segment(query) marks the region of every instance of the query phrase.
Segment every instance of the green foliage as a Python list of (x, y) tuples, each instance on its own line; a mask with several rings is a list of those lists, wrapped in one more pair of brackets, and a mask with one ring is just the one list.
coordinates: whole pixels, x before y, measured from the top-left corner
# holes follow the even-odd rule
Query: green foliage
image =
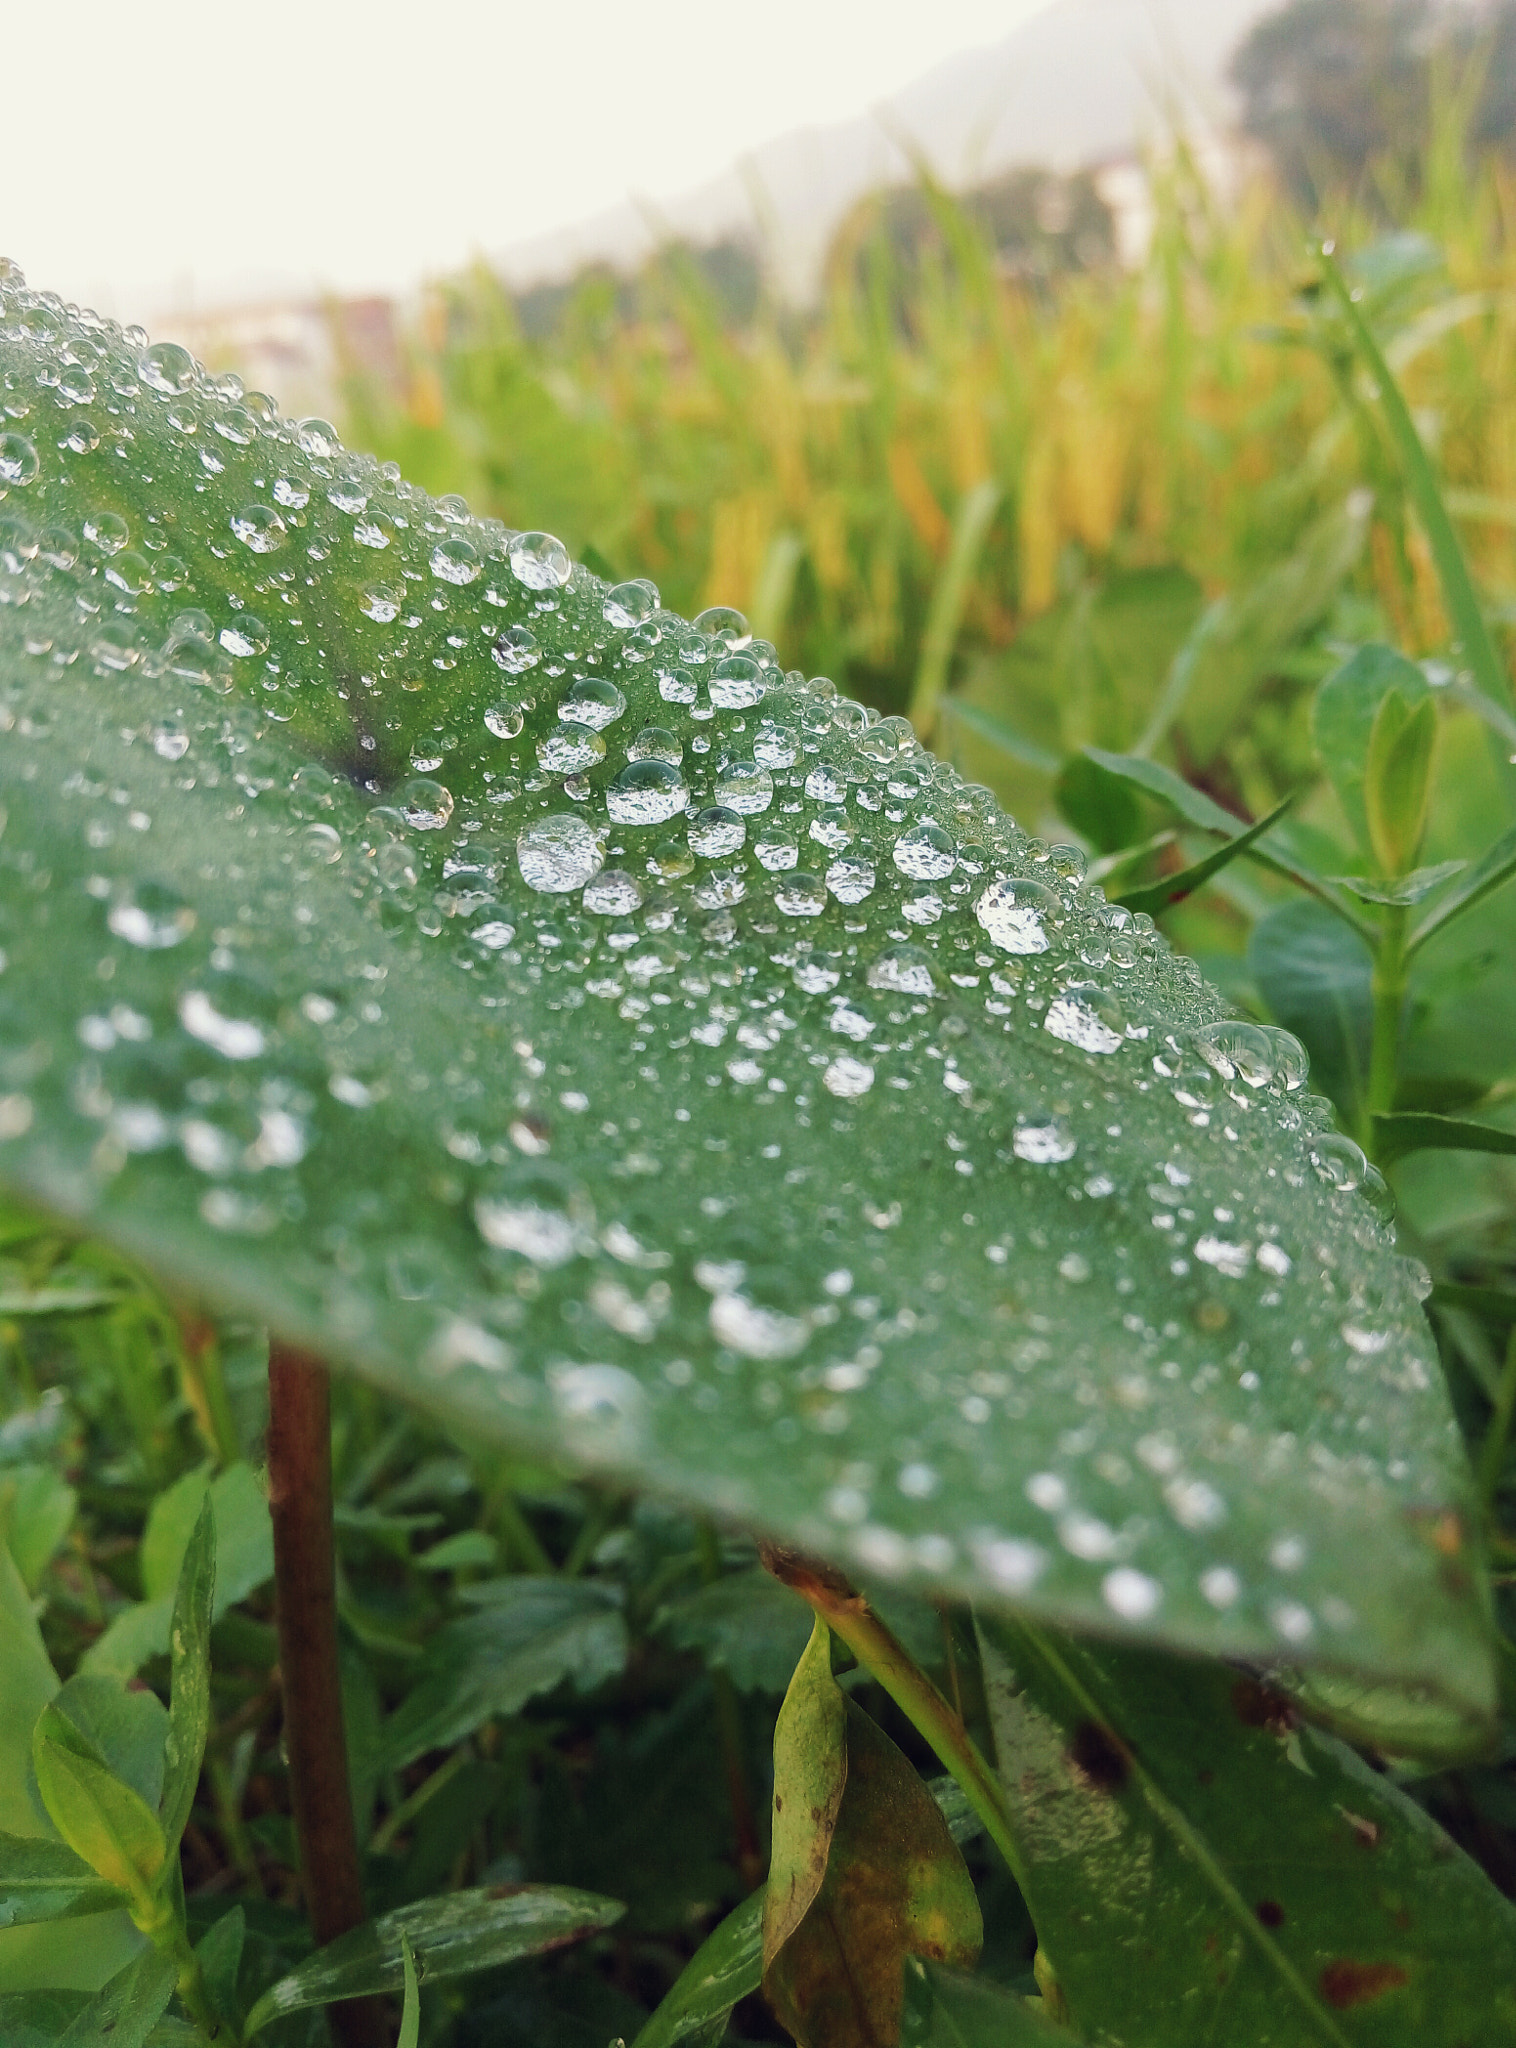
[[(1445, 178), (1416, 221), (1296, 300), (1260, 244), (1201, 205), (1182, 158), (1164, 190), (1152, 267), (1022, 291), (996, 280), (978, 231), (939, 193), (901, 262), (862, 237), (813, 330), (713, 319), (680, 272), (655, 330), (575, 321), (525, 344), (482, 282), (397, 401), (369, 392), (386, 445), (521, 523), (547, 517), (580, 566), (347, 453), (165, 349), (71, 323), (5, 276), (9, 433), (0, 513), (0, 2038), (314, 2041), (324, 2004), (387, 1994), (413, 2048), (641, 2048), (772, 2037), (754, 2004), (772, 1922), (771, 1988), (798, 2038), (893, 2037), (904, 1942), (987, 1935), (972, 1978), (906, 1960), (906, 2043), (1475, 2040), (1507, 2031), (1515, 1867), (1509, 1726), (1496, 1736), (1490, 1642), (1510, 1647), (1516, 1241), (1504, 399), (1511, 319), (1484, 174)], [(313, 1956), (298, 1897), (274, 1664), (268, 1516), (257, 1468), (266, 1342), (245, 1315), (370, 1376), (335, 1388), (341, 1669), (364, 1878), (376, 1918)], [(777, 1826), (767, 1889), (769, 1743), (805, 1610), (704, 1517), (804, 1540), (938, 1602), (837, 1685), (813, 1648), (790, 1699), (815, 1691), (797, 1754), (787, 1706), (775, 1782), (820, 1771)], [(882, 722), (783, 671), (764, 634), (895, 712), (909, 703), (959, 765), (993, 780), (1043, 840)], [(999, 1747), (965, 1867), (912, 1769)], [(522, 835), (545, 815), (593, 825), (599, 895), (535, 883), (578, 839)], [(643, 826), (609, 816), (618, 777), (683, 784), (687, 808)], [(1233, 1017), (1156, 935), (1206, 957)]]

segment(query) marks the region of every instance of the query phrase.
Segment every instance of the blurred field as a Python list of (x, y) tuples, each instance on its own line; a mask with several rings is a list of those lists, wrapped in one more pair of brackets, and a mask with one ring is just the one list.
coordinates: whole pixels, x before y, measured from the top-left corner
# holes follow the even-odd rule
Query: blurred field
[[(991, 783), (1029, 824), (1049, 821), (1052, 771), (1080, 744), (1156, 748), (1232, 806), (1257, 814), (1314, 772), (1305, 715), (1309, 691), (1345, 644), (1382, 636), (1421, 656), (1447, 639), (1433, 568), (1373, 412), (1302, 293), (1313, 276), (1307, 226), (1262, 173), (1223, 211), (1182, 146), (1153, 171), (1158, 220), (1147, 262), (1129, 273), (1108, 259), (1046, 275), (1009, 274), (971, 208), (927, 189), (914, 204), (925, 231), (902, 238), (899, 205), (856, 220), (835, 247), (826, 302), (805, 321), (764, 307), (734, 319), (687, 257), (674, 253), (628, 293), (591, 279), (567, 300), (548, 338), (529, 339), (504, 292), (483, 272), (437, 289), (408, 343), (400, 379), (347, 378), (345, 434), (399, 460), (408, 475), (523, 527), (549, 528), (603, 571), (651, 577), (672, 609), (734, 602), (785, 659), (888, 711), (905, 711), (975, 778)], [(1323, 214), (1358, 273), (1441, 470), (1483, 592), (1516, 619), (1516, 175), (1497, 159), (1470, 160), (1458, 92), (1445, 89), (1414, 181), (1388, 168)]]

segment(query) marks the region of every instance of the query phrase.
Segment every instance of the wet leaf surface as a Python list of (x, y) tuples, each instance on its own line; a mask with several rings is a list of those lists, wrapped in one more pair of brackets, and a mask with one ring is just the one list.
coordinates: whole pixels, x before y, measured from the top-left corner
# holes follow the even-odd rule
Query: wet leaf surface
[(10, 281), (0, 287), (0, 374), (19, 454), (0, 512), (0, 947), (0, 1174), (7, 1188), (473, 1430), (606, 1470), (879, 1574), (1242, 1655), (1281, 1648), (1440, 1687), (1480, 1711), (1492, 1683), (1478, 1596), (1423, 1532), (1461, 1509), (1465, 1473), (1421, 1312), (1424, 1276), (1396, 1255), (1385, 1217), (1321, 1155), (1329, 1110), (1304, 1094), (1297, 1048), (1222, 1022), (1220, 1001), (1148, 926), (1083, 886), (1080, 855), (1034, 841), (891, 722), (792, 674), (728, 612), (679, 621), (644, 583), (606, 588), (545, 535), (519, 535), (424, 494), (177, 351), (61, 311)]
[(1412, 1800), (1343, 1744), (1305, 1723), (1285, 1693), (1229, 1665), (1180, 1661), (1151, 1651), (1083, 1645), (984, 1616), (980, 1632), (1001, 1771), (1027, 1864), (1027, 1898), (1076, 2026), (1091, 2042), (1169, 2048), (1226, 2040), (1229, 2048), (1302, 2048), (1308, 2043), (1447, 2048), (1503, 2037), (1516, 2022), (1516, 1909)]

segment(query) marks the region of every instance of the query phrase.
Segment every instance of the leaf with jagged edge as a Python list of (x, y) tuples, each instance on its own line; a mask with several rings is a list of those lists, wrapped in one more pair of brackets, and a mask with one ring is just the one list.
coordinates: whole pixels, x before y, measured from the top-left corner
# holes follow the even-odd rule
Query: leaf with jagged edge
[(1467, 1478), (1418, 1299), (1424, 1284), (1374, 1210), (1319, 1161), (1324, 1117), (1282, 1040), (1234, 1066), (1219, 998), (1150, 929), (1082, 885), (1079, 855), (1042, 847), (889, 721), (783, 671), (732, 613), (677, 620), (646, 583), (606, 588), (549, 539), (470, 517), (190, 360), (38, 297), (9, 273), (0, 288), (0, 720), (0, 947), (0, 1184), (202, 1292), (478, 1432), (600, 1469), (882, 1575), (1241, 1657), (1290, 1654), (1441, 1692), (1477, 1720), (1493, 1698), (1486, 1624), (1473, 1569), (1430, 1532), (1461, 1532)]

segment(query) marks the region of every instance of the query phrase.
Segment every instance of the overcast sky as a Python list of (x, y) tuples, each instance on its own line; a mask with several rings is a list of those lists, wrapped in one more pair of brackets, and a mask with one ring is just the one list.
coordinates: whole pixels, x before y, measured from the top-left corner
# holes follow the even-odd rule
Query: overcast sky
[(345, 291), (405, 287), (472, 255), (573, 223), (628, 197), (667, 199), (719, 173), (747, 150), (789, 130), (858, 116), (947, 56), (1000, 39), (1048, 0), (524, 0), (262, 0), (260, 5), (73, 0), (67, 5), (5, 8), (5, 174), (0, 245), (37, 284), (126, 319), (147, 319), (167, 308), (323, 286)]

